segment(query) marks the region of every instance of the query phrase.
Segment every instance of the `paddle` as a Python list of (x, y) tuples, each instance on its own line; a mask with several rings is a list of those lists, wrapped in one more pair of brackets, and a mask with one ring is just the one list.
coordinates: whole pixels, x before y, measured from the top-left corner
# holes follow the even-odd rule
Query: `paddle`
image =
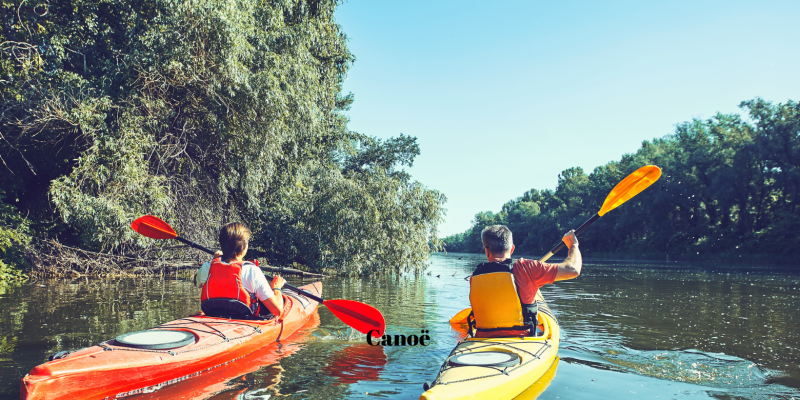
[[(580, 234), (601, 217), (610, 211), (618, 207), (644, 190), (658, 180), (661, 175), (661, 171), (659, 167), (652, 165), (648, 165), (640, 168), (630, 174), (615, 186), (606, 198), (600, 210), (596, 214), (581, 225), (575, 232), (576, 236)], [(451, 318), (450, 323), (454, 325), (460, 325), (465, 323), (471, 309), (468, 308), (461, 311)], [(560, 241), (543, 257), (538, 261), (543, 262), (546, 261), (565, 246), (564, 242)]]
[[(327, 306), (329, 310), (343, 322), (363, 334), (367, 334), (371, 331), (378, 331), (371, 336), (376, 337), (382, 337), (385, 329), (385, 321), (380, 311), (368, 305), (353, 300), (325, 300), (308, 292), (285, 283), (284, 287)], [(190, 246), (213, 255), (214, 251), (177, 235), (171, 226), (159, 218), (149, 215), (145, 215), (133, 221), (131, 225), (132, 229), (144, 236), (154, 239), (175, 239)], [(273, 277), (265, 274), (266, 278), (271, 281)]]
[[(652, 165), (648, 165), (640, 168), (629, 175), (615, 186), (606, 198), (600, 210), (593, 216), (581, 225), (575, 232), (576, 236), (580, 234), (606, 213), (618, 207), (638, 194), (651, 185), (661, 177), (661, 171), (659, 167)], [(539, 262), (544, 262), (566, 246), (563, 241), (559, 241)]]

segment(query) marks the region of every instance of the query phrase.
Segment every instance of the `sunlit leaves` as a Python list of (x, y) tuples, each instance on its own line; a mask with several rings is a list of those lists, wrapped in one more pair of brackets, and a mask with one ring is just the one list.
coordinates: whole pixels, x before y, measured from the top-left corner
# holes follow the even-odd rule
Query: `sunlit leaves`
[[(346, 273), (418, 266), (426, 253), (428, 239), (436, 243), (435, 229), (441, 215), (442, 196), (412, 181), (400, 168), (411, 164), (420, 151), (413, 137), (401, 135), (385, 142), (348, 131), (344, 113), (354, 96), (341, 94), (341, 84), (353, 59), (340, 26), (333, 19), (336, 1), (202, 0), (159, 0), (137, 1), (81, 0), (52, 4), (45, 13), (23, 3), (18, 27), (12, 31), (16, 45), (3, 47), (2, 70), (11, 74), (2, 90), (7, 110), (0, 119), (6, 141), (0, 141), (0, 155), (12, 174), (0, 180), (29, 201), (21, 206), (45, 219), (54, 210), (61, 221), (60, 230), (72, 230), (60, 239), (95, 250), (124, 252), (144, 250), (154, 245), (125, 227), (140, 214), (157, 214), (172, 224), (182, 235), (214, 247), (218, 227), (226, 221), (243, 220), (254, 228), (254, 241), (277, 262), (302, 261), (313, 268), (329, 268)], [(324, 212), (310, 213), (309, 204)], [(25, 26), (37, 26), (32, 34)]]

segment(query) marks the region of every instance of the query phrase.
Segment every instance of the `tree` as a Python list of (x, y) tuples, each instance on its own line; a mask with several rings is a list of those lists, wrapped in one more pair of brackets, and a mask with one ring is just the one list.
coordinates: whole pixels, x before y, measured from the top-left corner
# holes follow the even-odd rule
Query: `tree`
[[(330, 203), (330, 207), (378, 213), (384, 202), (406, 201), (415, 212), (386, 214), (391, 223), (414, 225), (409, 241), (398, 244), (404, 257), (398, 265), (420, 263), (408, 248), (418, 249), (419, 243), (438, 242), (435, 234), (445, 197), (416, 183), (396, 167), (411, 164), (420, 151), (413, 137), (403, 135), (383, 142), (348, 130), (344, 111), (354, 99), (341, 93), (342, 82), (354, 58), (346, 46), (346, 36), (333, 17), (337, 1), (207, 0), (76, 0), (51, 4), (3, 5), (2, 72), (2, 100), (0, 158), (8, 173), (0, 176), (0, 183), (20, 204), (14, 206), (52, 228), (46, 233), (71, 244), (98, 251), (142, 253), (155, 245), (128, 229), (131, 220), (142, 214), (156, 214), (171, 222), (181, 234), (214, 247), (220, 224), (242, 219), (253, 227), (255, 241), (277, 262), (290, 262), (298, 251), (313, 269), (329, 265), (320, 257), (327, 251), (371, 260), (378, 249), (353, 243), (361, 238), (335, 229), (339, 221), (303, 215), (304, 208), (295, 202), (314, 200), (318, 192), (347, 191), (362, 183), (378, 201)], [(314, 250), (300, 226), (314, 226), (332, 236)], [(369, 262), (351, 261), (339, 256), (336, 269), (342, 272), (370, 270)]]
[(504, 205), (502, 210), (515, 236), (515, 244), (520, 252), (544, 254), (561, 233), (577, 226), (596, 211), (612, 188), (626, 176), (643, 165), (654, 164), (663, 168), (662, 180), (601, 219), (581, 237), (582, 250), (588, 254), (621, 252), (638, 256), (644, 254), (675, 257), (706, 256), (739, 256), (746, 251), (755, 256), (765, 253), (782, 257), (798, 254), (798, 195), (800, 191), (800, 105), (793, 101), (774, 105), (759, 98), (739, 104), (749, 117), (747, 121), (739, 115), (718, 114), (707, 120), (694, 120), (678, 124), (674, 134), (644, 142), (636, 153), (623, 155), (621, 159), (596, 168), (588, 177), (580, 167), (570, 168), (561, 173), (555, 191), (533, 189)]

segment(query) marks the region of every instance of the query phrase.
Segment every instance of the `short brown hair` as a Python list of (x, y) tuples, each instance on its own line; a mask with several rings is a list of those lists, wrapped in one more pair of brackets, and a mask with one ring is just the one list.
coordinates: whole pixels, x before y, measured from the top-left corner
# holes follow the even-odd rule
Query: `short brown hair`
[(508, 251), (511, 250), (513, 243), (513, 238), (512, 233), (505, 225), (493, 225), (485, 228), (481, 233), (481, 237), (484, 247), (488, 249), (491, 254), (499, 256)]
[(219, 239), (223, 254), (223, 258), (230, 259), (242, 253), (245, 249), (251, 236), (251, 231), (243, 224), (238, 222), (235, 222), (224, 225), (220, 230)]

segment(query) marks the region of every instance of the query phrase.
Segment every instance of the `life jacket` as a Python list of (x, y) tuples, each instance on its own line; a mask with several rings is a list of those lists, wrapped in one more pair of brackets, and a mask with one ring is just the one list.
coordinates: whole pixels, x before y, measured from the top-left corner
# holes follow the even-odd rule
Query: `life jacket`
[(501, 262), (489, 262), (478, 265), (470, 280), (470, 300), (474, 316), (475, 337), (492, 337), (525, 336), (529, 334), (531, 326), (525, 323), (522, 305), (515, 286), (511, 266), (511, 259), (507, 259)]
[(255, 295), (246, 291), (241, 282), (242, 266), (253, 263), (246, 261), (234, 262), (229, 264), (221, 262), (218, 257), (211, 261), (208, 278), (202, 289), (201, 298), (201, 309), (207, 316), (237, 319), (247, 318), (258, 316), (259, 304)]

